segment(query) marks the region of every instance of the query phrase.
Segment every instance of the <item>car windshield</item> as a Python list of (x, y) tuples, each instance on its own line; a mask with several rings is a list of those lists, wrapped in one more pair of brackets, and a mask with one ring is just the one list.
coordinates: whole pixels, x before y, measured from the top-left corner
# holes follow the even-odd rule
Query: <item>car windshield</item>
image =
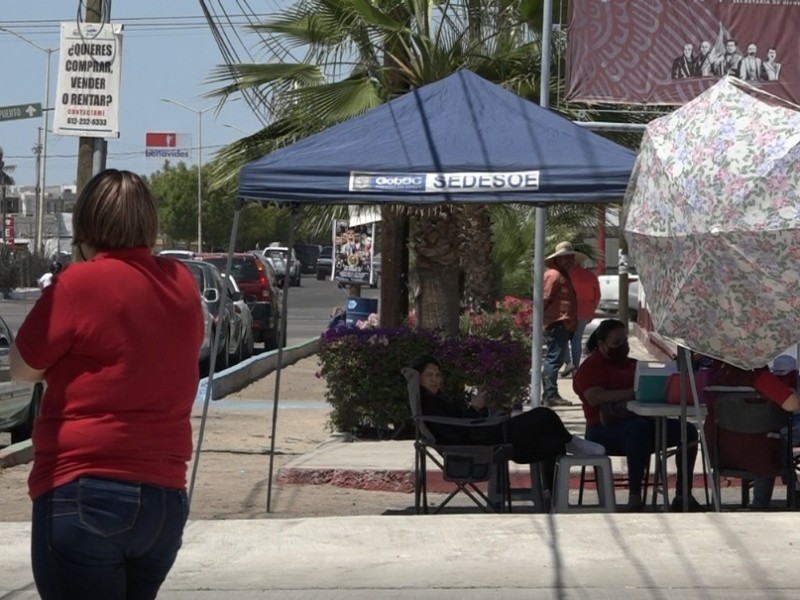
[[(232, 257), (231, 274), (236, 282), (257, 280), (259, 277), (254, 260), (243, 257)], [(220, 271), (224, 273), (227, 257), (220, 257), (218, 258), (207, 258), (206, 261), (216, 266)]]

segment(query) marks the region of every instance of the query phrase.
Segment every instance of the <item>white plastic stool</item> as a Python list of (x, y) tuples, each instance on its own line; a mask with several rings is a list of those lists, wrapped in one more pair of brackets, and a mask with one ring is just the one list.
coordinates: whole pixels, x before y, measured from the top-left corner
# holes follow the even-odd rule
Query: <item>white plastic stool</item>
[[(616, 512), (616, 506), (613, 482), (611, 459), (607, 456), (583, 456), (561, 455), (556, 462), (554, 482), (552, 512), (557, 513), (564, 513), (571, 512), (575, 513)], [(587, 467), (595, 469), (595, 480), (599, 502), (595, 505), (586, 505), (570, 504), (569, 499), (570, 493), (570, 475), (572, 467)]]

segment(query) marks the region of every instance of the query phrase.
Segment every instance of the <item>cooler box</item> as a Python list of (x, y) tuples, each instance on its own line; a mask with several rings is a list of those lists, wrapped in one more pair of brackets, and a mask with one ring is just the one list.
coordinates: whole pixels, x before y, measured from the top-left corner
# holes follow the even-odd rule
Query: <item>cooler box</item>
[(366, 321), (370, 314), (378, 312), (378, 299), (356, 297), (358, 298), (348, 298), (346, 306), (346, 315), (345, 322), (348, 327), (355, 327), (358, 321)]
[(639, 361), (637, 364), (634, 383), (635, 396), (637, 401), (645, 403), (667, 403), (667, 383), (670, 376), (677, 372), (677, 365), (673, 362), (668, 363), (658, 362)]

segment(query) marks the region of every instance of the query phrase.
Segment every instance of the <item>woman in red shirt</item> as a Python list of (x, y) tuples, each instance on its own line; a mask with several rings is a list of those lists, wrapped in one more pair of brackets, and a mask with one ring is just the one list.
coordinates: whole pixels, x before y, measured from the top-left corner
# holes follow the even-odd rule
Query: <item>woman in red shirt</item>
[(198, 357), (203, 335), (203, 317), (198, 290), (191, 272), (178, 261), (152, 255), (158, 231), (157, 203), (143, 179), (127, 171), (107, 170), (94, 177), (83, 189), (73, 211), (73, 242), (81, 259), (53, 277), (20, 328), (10, 355), (12, 377), (28, 381), (46, 380), (47, 386), (33, 430), (34, 463), (29, 479), (29, 494), (33, 501), (32, 528), (32, 567), (37, 588), (42, 600), (147, 600), (155, 598), (177, 555), (189, 509), (185, 490), (187, 463), (192, 453), (191, 410), (198, 384)]
[[(588, 356), (580, 366), (573, 379), (573, 388), (581, 400), (587, 425), (586, 438), (603, 445), (609, 454), (626, 456), (629, 476), (629, 492), (628, 511), (640, 511), (644, 507), (641, 492), (646, 465), (655, 449), (655, 420), (635, 415), (626, 410), (626, 402), (635, 399), (634, 388), (636, 360), (628, 357), (629, 351), (627, 326), (616, 318), (603, 320), (587, 341)], [(687, 442), (688, 472), (692, 474), (697, 452), (697, 431), (692, 424), (687, 424)], [(667, 442), (669, 446), (680, 446), (680, 422), (670, 418), (667, 422)], [(682, 489), (683, 475), (681, 461), (677, 461), (678, 471), (677, 491)], [(682, 499), (676, 495), (672, 504), (673, 508), (683, 507)], [(699, 509), (699, 504), (690, 494), (689, 507), (695, 510)], [(692, 477), (687, 480), (691, 494)]]

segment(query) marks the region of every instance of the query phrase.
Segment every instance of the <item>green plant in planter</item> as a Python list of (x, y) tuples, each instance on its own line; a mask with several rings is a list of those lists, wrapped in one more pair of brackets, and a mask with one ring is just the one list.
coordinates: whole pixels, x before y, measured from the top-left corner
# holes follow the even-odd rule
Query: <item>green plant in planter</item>
[(405, 429), (409, 418), (409, 413), (405, 383), (400, 370), (416, 355), (431, 352), (435, 346), (433, 335), (420, 333), (407, 328), (393, 329), (342, 329), (330, 330), (322, 335), (320, 350), (318, 356), (321, 368), (318, 374), (327, 381), (326, 399), (332, 405), (331, 424), (335, 430), (350, 433), (359, 436), (371, 433), (380, 437), (393, 437)]
[(334, 430), (351, 433), (357, 436), (373, 436), (391, 438), (411, 435), (410, 418), (405, 381), (400, 370), (420, 354), (432, 354), (440, 360), (445, 376), (445, 390), (453, 399), (466, 398), (465, 387), (486, 384), (490, 403), (497, 407), (509, 407), (511, 403), (525, 396), (529, 379), (530, 355), (523, 343), (506, 335), (496, 339), (477, 336), (466, 336), (448, 339), (437, 333), (406, 328), (392, 329), (338, 329), (323, 333), (318, 357), (321, 367), (318, 375), (326, 379), (326, 399), (332, 406), (331, 425)]

